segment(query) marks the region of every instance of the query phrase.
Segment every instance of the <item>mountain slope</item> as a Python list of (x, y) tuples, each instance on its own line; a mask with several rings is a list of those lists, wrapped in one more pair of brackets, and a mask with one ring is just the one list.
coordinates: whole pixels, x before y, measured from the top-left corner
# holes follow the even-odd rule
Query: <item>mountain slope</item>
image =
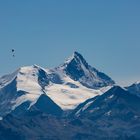
[(45, 69), (36, 65), (23, 67), (20, 68), (13, 73), (0, 78), (0, 139), (3, 140), (15, 139), (22, 140), (41, 140), (45, 139), (50, 140), (94, 140), (92, 139), (100, 140), (104, 139), (123, 140), (135, 140), (140, 139), (140, 108), (139, 87), (138, 83), (125, 89), (115, 85), (115, 82), (110, 77), (90, 66), (86, 61), (79, 53), (75, 52), (71, 58), (70, 58), (61, 65), (53, 69)]
[[(140, 116), (140, 108), (139, 110), (140, 102), (140, 98), (126, 91), (120, 87), (119, 86), (115, 86), (105, 93), (103, 95), (95, 97), (95, 98), (90, 99), (84, 103), (83, 104), (75, 113), (76, 114), (80, 113), (79, 114), (79, 116), (88, 115), (90, 116), (90, 114), (94, 116), (98, 115), (102, 116), (109, 115), (107, 116), (119, 117), (116, 115), (118, 115), (125, 118), (129, 117), (128, 113), (129, 115), (130, 111), (133, 115), (132, 117), (134, 117), (134, 115), (138, 116)], [(100, 114), (97, 113), (99, 112)], [(126, 115), (127, 117), (125, 117)]]
[(67, 76), (68, 76), (75, 81), (78, 81), (83, 85), (89, 88), (98, 89), (102, 87), (109, 86), (115, 84), (115, 83), (111, 78), (104, 74), (105, 73), (100, 72), (94, 68), (89, 65), (88, 64), (81, 54), (77, 53), (79, 52), (74, 52), (74, 53), (65, 63), (60, 66), (56, 68), (57, 70), (65, 72)]
[(139, 110), (140, 102), (140, 98), (134, 95), (133, 95), (119, 87), (114, 87), (104, 94), (88, 100), (84, 103), (75, 109), (73, 115), (65, 118), (58, 118), (54, 116), (49, 116), (45, 113), (36, 114), (32, 116), (26, 114), (20, 117), (13, 117), (12, 115), (8, 115), (4, 120), (0, 121), (0, 138), (8, 138), (4, 140), (6, 140), (10, 137), (29, 140), (30, 139), (40, 140), (44, 139), (51, 140), (66, 140), (64, 139), (71, 140), (94, 140), (92, 139), (101, 140), (106, 139), (121, 140), (136, 140), (140, 139), (140, 108)]
[(57, 116), (61, 117), (60, 116), (62, 115), (63, 111), (60, 107), (49, 98), (46, 94), (42, 94), (37, 101), (29, 110), (30, 114), (38, 111), (41, 112), (52, 115)]
[(140, 97), (140, 82), (137, 82), (127, 87), (125, 87), (129, 92)]
[(60, 117), (62, 115), (63, 111), (60, 107), (49, 98), (46, 94), (42, 94), (33, 105), (29, 108), (30, 102), (28, 101), (25, 102), (20, 105), (14, 110), (10, 113), (13, 114), (15, 116), (22, 116), (26, 114), (26, 115), (33, 116), (37, 114), (45, 113), (45, 114), (49, 115), (58, 116)]
[(132, 94), (117, 86), (118, 87), (114, 87), (102, 95), (88, 100), (80, 105), (73, 111), (72, 116), (74, 115), (73, 121), (75, 125), (80, 125), (82, 123), (87, 123), (87, 126), (90, 126), (89, 130), (91, 128), (98, 138), (96, 139), (140, 139), (140, 98), (135, 95), (132, 95)]
[(0, 116), (3, 116), (7, 114), (25, 102), (29, 102), (29, 107), (36, 102), (40, 95), (43, 94), (43, 89), (44, 85), (48, 85), (49, 81), (48, 81), (47, 77), (42, 77), (45, 75), (39, 76), (43, 70), (37, 66), (31, 66), (29, 67), (23, 67), (17, 70), (17, 71), (10, 75), (5, 76), (0, 79)]

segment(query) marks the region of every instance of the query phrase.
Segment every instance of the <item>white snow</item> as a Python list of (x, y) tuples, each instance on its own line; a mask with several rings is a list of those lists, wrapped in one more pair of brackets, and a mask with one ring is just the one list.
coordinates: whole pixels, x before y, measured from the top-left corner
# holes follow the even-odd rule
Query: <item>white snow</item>
[[(61, 71), (60, 71), (56, 73), (58, 73), (63, 81), (64, 81), (64, 84), (55, 84), (53, 83), (46, 87), (45, 90), (46, 94), (57, 104), (63, 109), (65, 110), (74, 109), (78, 105), (88, 99), (98, 95), (102, 93), (101, 92), (100, 90), (95, 90), (87, 88), (81, 85), (80, 83), (73, 80), (67, 76)], [(30, 106), (34, 104), (40, 96), (42, 93), (43, 95), (42, 89), (38, 83), (38, 68), (37, 70), (36, 66), (29, 66), (27, 67), (22, 67), (17, 75), (17, 80), (16, 78), (17, 84), (17, 91), (23, 91), (27, 92), (26, 94), (19, 97), (14, 101), (12, 102), (15, 104), (12, 109), (14, 110), (15, 108), (26, 101), (30, 101), (31, 103), (31, 105)], [(72, 88), (68, 85), (65, 84), (70, 83), (71, 83), (77, 86), (79, 87), (77, 88)], [(46, 71), (51, 73), (51, 71), (48, 70)]]
[(73, 109), (78, 105), (88, 99), (96, 96), (100, 94), (101, 94), (101, 92), (96, 90), (91, 90), (84, 87), (76, 88), (72, 88), (66, 85), (62, 85), (54, 84), (53, 85), (46, 88), (47, 94), (51, 99), (63, 109), (65, 110), (69, 109)]
[(30, 101), (32, 106), (35, 102), (36, 102), (40, 95), (43, 94), (42, 89), (38, 83), (38, 70), (36, 65), (32, 66), (22, 67), (19, 72), (17, 76), (17, 80), (16, 78), (17, 84), (17, 91), (23, 91), (27, 92), (27, 93), (17, 98), (13, 103), (15, 103), (15, 104), (12, 109), (13, 110), (18, 106), (25, 102), (26, 101)]
[(4, 118), (0, 117), (0, 121), (4, 120), (2, 119)]
[(105, 113), (106, 116), (110, 116), (111, 115), (111, 111), (107, 111), (109, 112)]
[(38, 83), (38, 74), (37, 76), (38, 72), (37, 69), (32, 67), (32, 66), (30, 67), (24, 67), (20, 69), (20, 71), (17, 76), (17, 89), (18, 91), (21, 90), (37, 94), (40, 89), (41, 89)]
[(91, 101), (89, 102), (85, 105), (84, 106), (84, 107), (80, 109), (76, 112), (76, 114), (77, 118), (80, 114), (80, 112), (85, 110), (95, 101)]
[[(85, 101), (90, 98), (92, 98), (98, 95), (100, 95), (104, 93), (112, 87), (112, 86), (105, 87), (101, 88), (98, 90), (88, 88), (82, 85), (80, 82), (72, 80), (69, 76), (67, 76), (64, 70), (67, 64), (73, 59), (75, 59), (73, 53), (73, 56), (68, 59), (64, 64), (56, 68), (54, 72), (58, 74), (63, 82), (65, 83), (63, 84), (54, 84), (54, 83), (50, 85), (45, 88), (47, 95), (57, 104), (64, 110), (68, 110), (76, 108), (79, 104)], [(83, 69), (84, 73), (85, 73), (86, 77), (83, 77), (79, 80), (81, 81), (85, 81), (83, 82), (90, 86), (93, 85), (93, 80), (94, 78), (96, 83), (99, 80), (95, 73), (93, 77), (93, 75), (83, 64), (81, 60), (79, 58), (79, 68)], [(72, 88), (66, 83), (71, 83), (77, 86), (79, 88)]]
[[(96, 90), (88, 88), (82, 85), (77, 81), (72, 80), (72, 79), (67, 76), (64, 76), (61, 72), (61, 77), (65, 83), (60, 85), (61, 84), (53, 84), (46, 87), (46, 92), (49, 97), (64, 110), (68, 110), (73, 109), (79, 105), (81, 103), (85, 101), (90, 98), (95, 97), (95, 96), (103, 94), (103, 89), (105, 92), (105, 88), (100, 90)], [(79, 87), (77, 88), (72, 88), (68, 85), (65, 84), (67, 83), (71, 83), (77, 86)], [(112, 87), (106, 87), (106, 91), (107, 90)]]
[(12, 82), (16, 77), (18, 72), (19, 72), (19, 68), (18, 70), (14, 72), (11, 74), (6, 75), (0, 78), (0, 89), (6, 86)]
[(82, 111), (86, 110), (94, 101), (91, 101), (87, 103), (82, 109)]
[(115, 96), (113, 95), (112, 95), (107, 98), (111, 99)]
[[(64, 69), (52, 69), (54, 70), (48, 69), (46, 70), (36, 65), (32, 65), (34, 66), (30, 66), (22, 67), (19, 69), (14, 73), (9, 76), (11, 77), (2, 78), (0, 79), (1, 87), (4, 86), (5, 86), (11, 82), (15, 79), (17, 82), (17, 91), (25, 91), (25, 94), (22, 95), (11, 101), (12, 105), (13, 103), (12, 110), (13, 110), (24, 102), (29, 101), (31, 102), (30, 107), (34, 104), (35, 104), (38, 99), (42, 93), (43, 94), (46, 93), (47, 97), (48, 96), (58, 105), (64, 110), (70, 110), (75, 108), (81, 103), (87, 100), (87, 99), (95, 97), (95, 96), (103, 94), (105, 91), (110, 89), (112, 87), (111, 86), (103, 88), (99, 89), (101, 90), (96, 90), (83, 86), (80, 82), (72, 80), (71, 78), (67, 76), (63, 70)], [(39, 86), (38, 79), (39, 69), (45, 70), (46, 74), (56, 73), (60, 78), (63, 82), (63, 84), (59, 84), (51, 83), (47, 86), (46, 86), (44, 91), (40, 85)], [(78, 88), (73, 88), (69, 85), (66, 83), (70, 83), (76, 86)], [(87, 71), (86, 74), (88, 73)]]
[[(60, 77), (64, 84), (57, 84), (51, 83), (50, 85), (46, 86), (44, 92), (58, 105), (64, 110), (70, 110), (75, 108), (81, 103), (87, 100), (87, 99), (95, 97), (95, 96), (103, 94), (107, 89), (108, 91), (110, 87), (101, 88), (101, 90), (96, 90), (88, 88), (80, 84), (80, 82), (72, 80), (72, 79), (65, 75), (65, 73), (61, 70), (56, 70), (58, 71), (46, 69), (46, 73), (49, 74), (50, 74), (53, 72), (57, 73)], [(30, 66), (26, 67), (22, 67), (20, 70), (20, 71), (17, 76), (17, 91), (21, 91), (20, 90), (28, 92), (26, 94), (19, 97), (14, 101), (15, 105), (13, 106), (13, 110), (18, 106), (26, 101), (30, 101), (31, 103), (30, 107), (31, 106), (34, 104), (43, 92), (41, 87), (38, 83), (38, 66)], [(73, 88), (68, 85), (67, 84), (67, 83), (71, 83), (77, 86), (79, 88)]]
[[(59, 74), (61, 78), (65, 83), (60, 85), (61, 84), (53, 84), (49, 86), (46, 87), (46, 92), (49, 97), (64, 110), (74, 109), (78, 105), (86, 100), (90, 98), (98, 95), (102, 93), (98, 90), (95, 90), (87, 88), (83, 86), (78, 82), (73, 80), (67, 76), (65, 75), (61, 72)], [(68, 85), (65, 84), (67, 83), (71, 83), (77, 86), (79, 87), (77, 88), (72, 88)]]

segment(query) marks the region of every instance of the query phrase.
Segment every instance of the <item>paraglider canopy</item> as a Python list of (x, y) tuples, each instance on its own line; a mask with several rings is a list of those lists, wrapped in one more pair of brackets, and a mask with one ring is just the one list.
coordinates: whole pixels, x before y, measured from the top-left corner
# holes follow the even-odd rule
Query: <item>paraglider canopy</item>
[(16, 50), (12, 49), (12, 53), (13, 52)]
[(12, 51), (12, 56), (15, 57), (15, 50), (14, 49), (10, 50)]

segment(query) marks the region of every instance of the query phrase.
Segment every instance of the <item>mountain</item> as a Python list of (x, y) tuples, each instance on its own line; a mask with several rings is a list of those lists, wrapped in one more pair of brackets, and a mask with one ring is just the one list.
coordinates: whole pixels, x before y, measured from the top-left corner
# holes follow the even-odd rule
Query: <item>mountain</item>
[(26, 104), (25, 110), (31, 107), (39, 98), (44, 92), (44, 87), (48, 85), (49, 83), (49, 79), (47, 76), (45, 71), (39, 67), (35, 65), (34, 66), (24, 67), (23, 67), (19, 69), (13, 73), (2, 77), (0, 80), (0, 116), (4, 116), (9, 113), (16, 109), (17, 107), (26, 103)]
[[(43, 99), (44, 106), (46, 106), (46, 102), (54, 105), (58, 112), (71, 110), (77, 107), (81, 103), (88, 99), (102, 94), (109, 89), (115, 84), (113, 80), (107, 76), (89, 65), (83, 57), (79, 53), (75, 52), (74, 53), (71, 58), (66, 61), (61, 65), (53, 69), (45, 69), (37, 65), (29, 66), (22, 67), (17, 70), (11, 74), (6, 75), (0, 78), (0, 116), (3, 117), (12, 112), (13, 113), (21, 114), (33, 108), (43, 95), (45, 99), (45, 103)], [(50, 108), (48, 112), (52, 112), (50, 106), (47, 110)]]
[(58, 116), (60, 117), (62, 115), (63, 111), (60, 107), (49, 98), (46, 94), (42, 94), (38, 99), (35, 104), (33, 104), (29, 109), (28, 106), (29, 108), (29, 103), (28, 101), (23, 103), (24, 104), (19, 105), (15, 110), (13, 110), (11, 114), (18, 116), (22, 116), (26, 114), (30, 116), (34, 116), (36, 114), (44, 113), (48, 115)]
[(88, 64), (81, 54), (77, 53), (79, 52), (74, 52), (74, 53), (65, 63), (55, 69), (65, 72), (67, 76), (68, 76), (75, 81), (79, 81), (82, 85), (87, 87), (89, 88), (98, 89), (102, 87), (109, 86), (115, 84), (115, 82), (109, 77), (103, 73), (98, 71), (98, 70), (94, 68), (89, 65)]
[(140, 139), (140, 99), (137, 95), (135, 88), (133, 89), (133, 93), (127, 88), (123, 88), (116, 86), (114, 81), (106, 75), (91, 67), (79, 53), (75, 52), (72, 56), (61, 65), (52, 69), (45, 69), (37, 65), (22, 67), (17, 70), (13, 73), (0, 78), (0, 139), (3, 140), (15, 139), (22, 140), (28, 140), (32, 139), (37, 140), (45, 140), (43, 139), (52, 140), (94, 140), (92, 139), (100, 140), (104, 139), (125, 140), (135, 140)]
[(140, 82), (135, 82), (135, 83), (127, 87), (125, 87), (127, 90), (133, 94), (134, 94), (140, 97)]
[(140, 86), (138, 82), (128, 87), (123, 88), (116, 86), (114, 81), (108, 76), (88, 64), (81, 54), (74, 52), (74, 54), (62, 64), (52, 69), (45, 69), (36, 65), (21, 67), (14, 72), (0, 78), (0, 139), (3, 140), (31, 140), (29, 139), (38, 140), (94, 140), (92, 139), (101, 140), (106, 139), (121, 140), (136, 140), (140, 139), (140, 100), (139, 96)]
[[(96, 116), (96, 115), (101, 117), (106, 115), (111, 116), (118, 117), (117, 115), (119, 115), (119, 117), (125, 118), (129, 117), (130, 114), (130, 116), (130, 117), (134, 117), (134, 115), (138, 116), (140, 115), (140, 108), (139, 110), (140, 102), (140, 98), (139, 98), (135, 95), (133, 95), (127, 91), (118, 86), (114, 86), (114, 87), (107, 91), (107, 92), (100, 96), (95, 96), (97, 97), (92, 98), (81, 104), (75, 109), (75, 115), (80, 116), (86, 115), (90, 116), (91, 115)], [(133, 114), (133, 116), (131, 116), (131, 115)], [(99, 111), (99, 115), (98, 113)]]
[(131, 138), (129, 139), (140, 139), (140, 98), (135, 95), (133, 95), (127, 91), (118, 86), (116, 86), (111, 89), (102, 95), (88, 100), (85, 102), (81, 104), (73, 111), (72, 116), (74, 115), (74, 118), (73, 123), (74, 121), (76, 125), (78, 123), (76, 122), (87, 123), (87, 126), (91, 126), (91, 128), (97, 136), (99, 133), (99, 135), (97, 139), (125, 139)]
[(139, 110), (140, 102), (140, 98), (135, 95), (133, 95), (127, 91), (118, 86), (115, 86), (101, 96), (97, 96), (88, 100), (81, 104), (75, 109), (73, 111), (69, 116), (65, 117), (58, 118), (57, 116), (51, 115), (46, 115), (49, 113), (45, 112), (36, 113), (33, 115), (25, 114), (21, 116), (14, 116), (11, 114), (7, 115), (0, 123), (0, 139), (8, 140), (10, 139), (27, 140), (31, 139), (40, 140), (48, 139), (47, 140), (86, 140), (94, 140), (92, 139), (101, 140), (106, 139), (121, 140), (136, 140), (140, 139), (140, 108)]
[[(59, 66), (53, 69), (47, 71), (47, 73), (49, 73), (53, 75), (58, 75), (58, 76), (61, 80), (61, 84), (53, 83), (46, 88), (47, 90), (47, 95), (54, 101), (64, 110), (69, 110), (73, 109), (82, 102), (83, 102), (88, 99), (101, 94), (103, 93), (112, 87), (115, 83), (113, 80), (104, 74), (96, 70), (90, 66), (88, 64), (84, 58), (79, 53), (75, 52), (74, 51), (73, 55), (62, 64)], [(101, 84), (99, 83), (102, 83), (102, 87)], [(103, 84), (104, 82), (104, 86)]]

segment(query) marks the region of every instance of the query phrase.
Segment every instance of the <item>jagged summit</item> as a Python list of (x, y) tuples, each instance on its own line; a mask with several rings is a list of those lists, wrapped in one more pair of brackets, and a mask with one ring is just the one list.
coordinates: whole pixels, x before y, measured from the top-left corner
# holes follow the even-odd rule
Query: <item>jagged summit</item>
[(110, 77), (99, 71), (93, 67), (89, 65), (81, 54), (77, 52), (74, 52), (72, 56), (67, 59), (63, 64), (56, 68), (56, 69), (61, 71), (67, 75), (68, 76), (75, 81), (78, 81), (85, 86), (89, 88), (92, 88), (97, 89), (106, 86), (114, 85), (115, 83)]
[(72, 61), (76, 61), (78, 63), (82, 63), (87, 66), (88, 64), (84, 58), (81, 54), (75, 51), (72, 55), (73, 56), (71, 56), (66, 60), (67, 61), (63, 63), (66, 64), (68, 64)]
[(88, 64), (84, 58), (81, 54), (75, 51), (67, 60), (66, 58), (66, 61), (61, 65), (59, 66), (65, 66), (72, 62), (73, 61), (75, 61), (77, 63), (83, 63), (84, 65), (88, 65)]

